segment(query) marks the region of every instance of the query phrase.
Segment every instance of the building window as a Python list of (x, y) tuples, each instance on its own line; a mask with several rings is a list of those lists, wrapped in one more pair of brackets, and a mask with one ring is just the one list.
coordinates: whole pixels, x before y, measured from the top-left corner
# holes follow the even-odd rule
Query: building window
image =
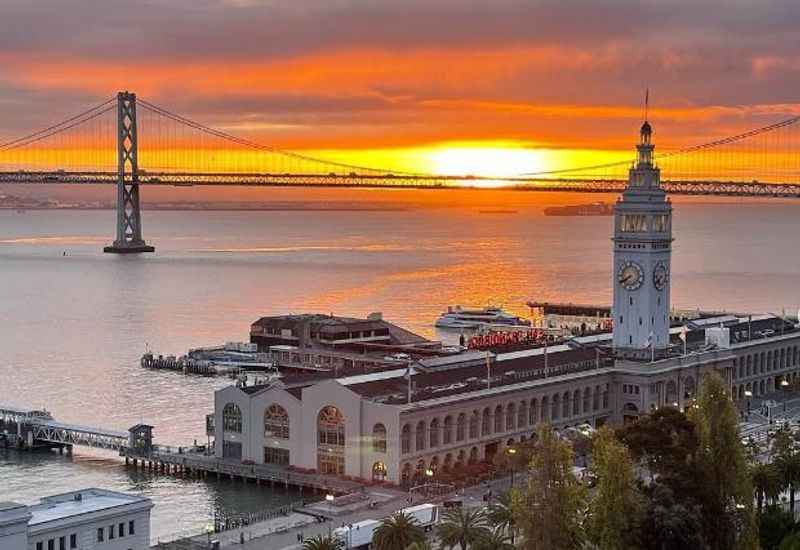
[(102, 528), (97, 528), (97, 542), (103, 542), (104, 540), (104, 528), (100, 527)]
[(443, 442), (444, 446), (452, 443), (453, 431), (453, 421), (451, 416), (447, 416), (444, 421)]
[(647, 218), (645, 215), (635, 214), (628, 214), (626, 215), (622, 215), (620, 225), (620, 232), (647, 232)]
[(372, 442), (373, 452), (378, 452), (385, 453), (387, 449), (387, 433), (386, 429), (384, 425), (379, 423), (374, 426), (373, 431)]
[(431, 421), (429, 428), (429, 446), (432, 448), (439, 446), (439, 419), (436, 418)]
[(118, 531), (119, 537), (123, 537), (125, 536), (124, 527), (124, 522), (123, 524), (122, 522), (118, 524)]
[(457, 417), (456, 436), (456, 440), (460, 442), (465, 439), (466, 431), (466, 416), (463, 412)]
[(502, 406), (498, 405), (495, 410), (494, 417), (494, 433), (503, 433), (503, 411)]
[(223, 408), (223, 432), (241, 433), (242, 429), (242, 416), (240, 408), (236, 404), (228, 403)]
[(289, 449), (285, 449), (269, 447), (264, 447), (264, 464), (272, 464), (282, 466), (288, 466), (290, 463)]
[(44, 542), (40, 541), (36, 543), (36, 550), (43, 550), (43, 543)]
[(59, 536), (59, 550), (67, 550), (66, 547), (66, 538), (65, 536), (61, 536), (60, 538)]
[(426, 423), (423, 421), (419, 421), (416, 427), (415, 440), (415, 447), (416, 451), (420, 451), (425, 449), (427, 436), (426, 429)]
[(343, 475), (345, 470), (344, 465), (344, 451), (346, 439), (345, 428), (345, 419), (342, 413), (337, 407), (329, 405), (323, 408), (318, 415), (318, 471), (323, 474)]
[(483, 412), (482, 425), (482, 436), (486, 436), (491, 434), (491, 412), (489, 408), (485, 408)]
[(401, 430), (401, 453), (409, 453), (411, 449), (411, 429), (410, 425), (406, 424)]
[(134, 535), (135, 533), (135, 523), (132, 519), (128, 524), (128, 531), (129, 535)]
[(53, 539), (49, 539), (47, 543), (47, 546), (48, 550), (55, 550), (55, 540)]
[(108, 538), (109, 540), (113, 540), (115, 537), (115, 528), (114, 524), (111, 524), (109, 527)]
[(289, 418), (288, 414), (284, 408), (277, 404), (272, 404), (266, 409), (264, 416), (264, 431), (265, 437), (269, 437), (281, 439), (289, 439)]
[(480, 417), (478, 412), (475, 410), (470, 418), (469, 427), (469, 438), (474, 439), (479, 437), (479, 431)]
[(70, 549), (76, 549), (77, 547), (77, 535), (75, 534), (71, 534), (70, 537)]

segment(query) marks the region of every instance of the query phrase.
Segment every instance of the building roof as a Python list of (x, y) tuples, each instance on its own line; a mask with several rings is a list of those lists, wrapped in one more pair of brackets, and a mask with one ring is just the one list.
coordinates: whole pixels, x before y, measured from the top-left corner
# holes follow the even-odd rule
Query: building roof
[(38, 504), (28, 507), (32, 516), (28, 526), (42, 526), (50, 522), (70, 518), (84, 514), (115, 509), (133, 504), (145, 504), (152, 508), (152, 504), (149, 498), (103, 489), (91, 488), (42, 498)]

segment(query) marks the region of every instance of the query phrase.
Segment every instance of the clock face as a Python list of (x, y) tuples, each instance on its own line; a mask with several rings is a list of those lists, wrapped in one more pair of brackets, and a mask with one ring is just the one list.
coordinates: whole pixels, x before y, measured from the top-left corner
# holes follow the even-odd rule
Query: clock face
[(642, 285), (643, 279), (643, 270), (640, 265), (631, 261), (629, 261), (624, 263), (619, 267), (617, 275), (619, 284), (627, 290), (632, 291), (637, 289)]
[(653, 275), (653, 282), (655, 287), (659, 290), (663, 290), (666, 286), (669, 280), (669, 273), (667, 268), (664, 262), (658, 262), (654, 268)]

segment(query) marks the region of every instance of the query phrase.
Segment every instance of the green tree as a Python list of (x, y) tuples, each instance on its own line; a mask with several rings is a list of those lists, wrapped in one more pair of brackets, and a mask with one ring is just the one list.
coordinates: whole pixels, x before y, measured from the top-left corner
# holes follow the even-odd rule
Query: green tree
[(593, 462), (592, 469), (598, 480), (589, 508), (587, 531), (589, 540), (599, 548), (606, 550), (627, 550), (639, 547), (638, 541), (639, 527), (644, 502), (637, 486), (637, 480), (630, 452), (625, 445), (618, 440), (610, 429), (604, 427), (597, 432), (593, 444)]
[(473, 544), (472, 549), (475, 550), (515, 550), (515, 547), (508, 535), (499, 529), (488, 530)]
[(789, 504), (790, 512), (794, 515), (795, 507), (795, 494), (797, 486), (800, 481), (800, 454), (788, 429), (783, 428), (775, 434), (773, 442), (774, 465), (781, 480), (782, 487), (789, 489)]
[(788, 535), (783, 539), (778, 547), (778, 550), (800, 550), (800, 533), (795, 532)]
[(671, 488), (664, 484), (656, 482), (648, 486), (645, 491), (646, 497), (645, 516), (642, 523), (640, 538), (643, 548), (647, 550), (706, 550), (707, 546), (703, 536), (702, 514), (699, 505), (695, 504), (689, 499), (683, 498), (677, 501)]
[(430, 542), (426, 540), (426, 541), (413, 543), (404, 550), (433, 550), (433, 546)]
[(488, 533), (488, 525), (486, 515), (483, 509), (471, 510), (466, 510), (462, 508), (455, 508), (447, 511), (443, 514), (441, 522), (437, 526), (437, 532), (443, 548), (453, 548), (457, 546), (462, 550), (466, 550)]
[(307, 539), (303, 542), (303, 550), (344, 550), (344, 542), (335, 537), (318, 535), (317, 536)]
[(376, 550), (404, 550), (411, 544), (425, 541), (425, 534), (417, 519), (409, 515), (402, 511), (398, 511), (388, 517), (381, 520), (380, 524), (375, 530), (373, 537), (373, 547)]
[(778, 550), (782, 542), (786, 537), (794, 532), (796, 525), (791, 514), (778, 506), (768, 506), (759, 517), (759, 529), (761, 546), (763, 550)]
[(489, 523), (496, 529), (508, 535), (512, 546), (515, 542), (516, 530), (511, 492), (507, 492), (500, 495), (496, 502), (489, 507), (487, 515)]
[(783, 487), (783, 480), (782, 473), (774, 463), (766, 463), (756, 462), (751, 464), (750, 469), (750, 473), (757, 502), (757, 513), (761, 515), (765, 502), (770, 502), (778, 497)]
[(745, 450), (738, 433), (738, 415), (721, 377), (715, 372), (711, 372), (703, 377), (696, 408), (691, 409), (690, 419), (695, 423), (699, 446), (696, 457), (698, 471), (702, 476), (702, 482), (699, 487), (701, 498), (701, 507), (704, 517), (703, 523), (706, 541), (712, 550), (752, 549), (758, 547), (755, 515), (753, 509), (754, 494), (745, 457)]
[(530, 464), (527, 487), (512, 494), (515, 525), (521, 530), (523, 542), (517, 546), (526, 550), (570, 550), (581, 547), (585, 538), (582, 526), (585, 497), (585, 488), (576, 478), (573, 472), (573, 454), (570, 444), (558, 438), (548, 424), (541, 424), (538, 430), (538, 439), (534, 447)]
[(662, 407), (617, 431), (617, 436), (629, 449), (634, 459), (646, 465), (652, 476), (658, 478), (660, 482), (670, 486), (674, 493), (684, 496), (695, 495), (699, 481), (694, 461), (698, 448), (698, 442), (695, 425), (685, 414), (672, 407)]

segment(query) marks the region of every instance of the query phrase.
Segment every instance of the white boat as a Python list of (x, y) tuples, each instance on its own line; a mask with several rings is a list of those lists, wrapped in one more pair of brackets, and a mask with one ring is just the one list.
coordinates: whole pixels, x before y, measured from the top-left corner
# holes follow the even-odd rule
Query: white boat
[(530, 321), (526, 320), (503, 311), (501, 308), (492, 306), (480, 309), (464, 309), (460, 306), (451, 306), (436, 321), (435, 326), (439, 328), (468, 329), (475, 329), (490, 325), (513, 326), (530, 326)]

